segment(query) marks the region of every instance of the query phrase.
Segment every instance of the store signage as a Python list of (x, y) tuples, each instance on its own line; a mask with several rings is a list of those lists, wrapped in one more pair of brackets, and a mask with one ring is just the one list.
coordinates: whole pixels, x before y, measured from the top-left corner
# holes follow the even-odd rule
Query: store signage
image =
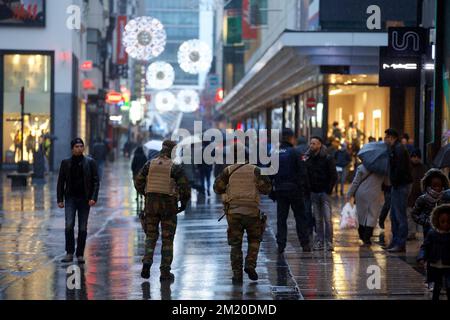
[(94, 61), (89, 60), (85, 61), (81, 64), (80, 69), (83, 71), (88, 71), (92, 70), (93, 66), (93, 62)]
[(242, 0), (242, 38), (245, 39), (256, 39), (258, 34), (257, 32), (257, 28), (253, 27), (251, 24), (251, 15), (250, 4), (250, 0)]
[(116, 104), (122, 101), (122, 94), (114, 91), (112, 91), (108, 93), (107, 92), (106, 101), (109, 104)]
[(388, 52), (387, 47), (382, 47), (380, 50), (379, 86), (400, 87), (406, 87), (410, 86), (413, 87), (419, 85), (420, 79), (420, 75), (422, 66), (420, 57), (393, 57), (387, 54)]
[(317, 104), (317, 102), (315, 98), (311, 97), (307, 99), (306, 104), (307, 108), (315, 108)]
[(415, 27), (392, 27), (388, 29), (388, 55), (397, 57), (402, 56), (420, 56), (426, 53), (429, 45), (428, 36), (428, 30), (423, 28)]
[(86, 79), (82, 80), (82, 86), (84, 90), (90, 90), (95, 89), (95, 85), (92, 79)]
[(116, 50), (117, 58), (117, 64), (119, 65), (123, 65), (128, 63), (128, 56), (125, 50), (125, 46), (122, 43), (122, 35), (125, 29), (125, 27), (127, 23), (127, 16), (118, 16), (117, 19), (117, 46)]
[(223, 100), (224, 96), (224, 92), (223, 88), (218, 88), (216, 92), (215, 99), (215, 100), (217, 103), (221, 103)]
[(0, 26), (13, 26), (36, 27), (45, 27), (45, 18), (46, 14), (45, 5), (45, 0), (30, 0), (26, 1), (0, 1)]
[(234, 0), (230, 0), (224, 7), (226, 19), (225, 38), (225, 42), (230, 45), (237, 44), (242, 42), (242, 1)]

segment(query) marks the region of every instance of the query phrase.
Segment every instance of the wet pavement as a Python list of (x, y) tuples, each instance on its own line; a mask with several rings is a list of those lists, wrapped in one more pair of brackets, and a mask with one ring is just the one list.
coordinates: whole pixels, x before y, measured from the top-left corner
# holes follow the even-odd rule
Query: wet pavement
[[(127, 159), (107, 165), (97, 205), (90, 213), (86, 255), (86, 265), (81, 268), (81, 289), (68, 289), (67, 282), (72, 279), (71, 264), (59, 263), (64, 254), (64, 210), (57, 208), (55, 199), (56, 175), (48, 175), (45, 184), (31, 184), (25, 189), (12, 189), (4, 171), (0, 175), (2, 190), (0, 197), (0, 299), (188, 299), (416, 299), (429, 299), (430, 295), (424, 285), (424, 277), (415, 267), (414, 258), (418, 251), (419, 241), (409, 242), (407, 254), (388, 254), (376, 244), (369, 248), (360, 248), (356, 230), (339, 231), (339, 199), (335, 198), (334, 223), (336, 248), (334, 252), (302, 253), (295, 233), (292, 216), (290, 217), (288, 246), (284, 255), (278, 255), (275, 238), (276, 226), (276, 215), (274, 203), (265, 197), (261, 206), (269, 213), (269, 225), (262, 243), (257, 268), (260, 278), (259, 282), (252, 282), (245, 278), (243, 286), (232, 285), (226, 231), (226, 220), (216, 221), (222, 214), (222, 207), (215, 195), (210, 198), (199, 197), (185, 213), (179, 215), (177, 232), (175, 237), (173, 271), (176, 278), (173, 284), (159, 282), (160, 243), (158, 243), (150, 280), (144, 282), (140, 275), (144, 236), (136, 214), (135, 191), (132, 187), (130, 165)], [(368, 269), (375, 268), (380, 271), (380, 287), (370, 289)]]

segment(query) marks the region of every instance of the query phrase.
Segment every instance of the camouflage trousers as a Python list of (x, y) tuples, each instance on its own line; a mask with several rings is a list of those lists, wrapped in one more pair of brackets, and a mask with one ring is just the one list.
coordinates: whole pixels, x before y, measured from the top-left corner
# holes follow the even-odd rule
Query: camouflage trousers
[(168, 197), (148, 197), (147, 195), (145, 206), (145, 215), (141, 221), (146, 236), (144, 250), (144, 256), (142, 262), (146, 264), (152, 264), (156, 244), (159, 237), (159, 230), (161, 225), (162, 242), (160, 271), (170, 271), (173, 258), (173, 243), (176, 231), (177, 223), (177, 209), (176, 200)]
[(236, 273), (242, 273), (243, 263), (243, 258), (242, 245), (244, 233), (245, 231), (247, 234), (248, 246), (247, 255), (245, 261), (245, 268), (256, 268), (258, 255), (262, 236), (261, 231), (261, 219), (257, 216), (250, 216), (238, 214), (227, 214), (228, 230), (227, 229), (228, 243), (231, 247), (230, 257), (232, 270)]

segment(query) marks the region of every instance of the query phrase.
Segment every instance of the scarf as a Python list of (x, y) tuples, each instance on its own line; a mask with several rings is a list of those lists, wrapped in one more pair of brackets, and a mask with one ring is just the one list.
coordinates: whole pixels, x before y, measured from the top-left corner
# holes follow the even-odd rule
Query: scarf
[(430, 205), (435, 206), (441, 199), (443, 195), (443, 192), (437, 192), (430, 187), (427, 187), (425, 196), (426, 200)]

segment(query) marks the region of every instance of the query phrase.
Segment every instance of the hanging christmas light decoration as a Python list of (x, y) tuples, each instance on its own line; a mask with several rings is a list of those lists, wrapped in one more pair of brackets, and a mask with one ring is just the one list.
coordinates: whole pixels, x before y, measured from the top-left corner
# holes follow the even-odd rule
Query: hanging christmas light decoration
[(125, 27), (122, 41), (126, 51), (132, 58), (140, 60), (149, 60), (160, 55), (164, 50), (166, 42), (166, 33), (162, 24), (159, 20), (151, 17), (139, 17), (129, 21)]
[(199, 107), (199, 97), (196, 91), (192, 90), (182, 90), (178, 93), (177, 97), (177, 101), (179, 110), (187, 113), (196, 111)]
[(150, 88), (161, 90), (166, 89), (172, 86), (175, 78), (174, 68), (169, 63), (163, 62), (155, 62), (150, 65), (147, 71), (147, 81)]
[(155, 99), (155, 106), (157, 110), (161, 112), (165, 112), (173, 110), (177, 102), (175, 96), (169, 91), (161, 91), (156, 94)]
[(212, 53), (210, 47), (204, 42), (197, 39), (189, 40), (181, 44), (178, 51), (178, 61), (181, 69), (188, 73), (193, 74), (197, 74), (201, 72), (207, 72), (211, 66), (212, 58)]

